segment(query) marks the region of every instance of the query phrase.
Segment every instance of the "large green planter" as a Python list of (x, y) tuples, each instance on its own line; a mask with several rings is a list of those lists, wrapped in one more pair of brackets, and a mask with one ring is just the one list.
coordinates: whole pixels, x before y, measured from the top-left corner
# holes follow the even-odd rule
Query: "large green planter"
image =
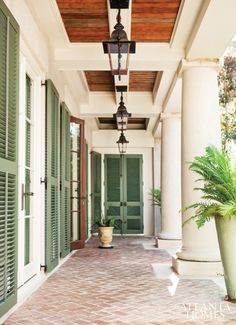
[(228, 296), (232, 299), (236, 299), (236, 249), (235, 245), (236, 241), (236, 219), (232, 218), (224, 217), (216, 217), (215, 220), (218, 238), (220, 250), (221, 257), (224, 271), (224, 277)]

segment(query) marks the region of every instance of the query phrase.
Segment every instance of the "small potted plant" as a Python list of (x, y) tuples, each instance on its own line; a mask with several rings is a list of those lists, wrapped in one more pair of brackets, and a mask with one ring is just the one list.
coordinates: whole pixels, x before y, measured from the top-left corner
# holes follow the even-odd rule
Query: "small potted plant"
[(202, 226), (213, 217), (215, 220), (219, 245), (224, 272), (224, 276), (227, 292), (226, 300), (236, 300), (236, 251), (235, 247), (236, 231), (236, 171), (227, 153), (223, 152), (212, 146), (207, 146), (205, 154), (206, 155), (195, 157), (194, 161), (190, 163), (189, 169), (197, 173), (201, 177), (195, 181), (200, 181), (205, 184), (199, 188), (194, 189), (202, 191), (202, 200), (191, 205), (183, 209), (184, 212), (190, 208), (194, 208), (195, 214), (186, 220), (185, 223), (194, 218), (199, 229)]
[(153, 188), (154, 189), (151, 189), (150, 194), (152, 197), (154, 206), (155, 205), (161, 207), (161, 193), (160, 189)]
[(100, 218), (96, 220), (92, 227), (92, 232), (97, 231), (98, 231), (98, 234), (100, 243), (99, 248), (113, 248), (112, 244), (113, 234), (113, 229), (119, 229), (121, 234), (122, 234), (122, 228), (121, 223), (123, 222), (119, 219), (113, 218), (108, 218), (100, 217)]
[[(158, 207), (159, 210), (161, 207), (161, 190), (158, 188), (154, 188), (152, 189), (151, 189), (149, 194), (151, 195), (152, 199), (153, 205)], [(155, 236), (155, 246), (158, 247), (158, 236)], [(160, 209), (158, 213), (159, 215), (160, 211)]]

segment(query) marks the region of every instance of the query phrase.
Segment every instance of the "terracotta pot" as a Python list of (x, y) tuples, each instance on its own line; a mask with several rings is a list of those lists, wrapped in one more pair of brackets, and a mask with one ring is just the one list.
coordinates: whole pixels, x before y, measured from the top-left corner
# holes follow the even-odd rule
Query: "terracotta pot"
[(236, 251), (235, 247), (236, 229), (236, 218), (216, 217), (215, 220), (218, 238), (220, 251), (224, 272), (224, 278), (228, 295), (230, 299), (236, 299)]
[(115, 227), (99, 227), (98, 230), (99, 230), (98, 232), (100, 243), (100, 247), (105, 248), (109, 248), (113, 247), (111, 245), (112, 241), (113, 229)]

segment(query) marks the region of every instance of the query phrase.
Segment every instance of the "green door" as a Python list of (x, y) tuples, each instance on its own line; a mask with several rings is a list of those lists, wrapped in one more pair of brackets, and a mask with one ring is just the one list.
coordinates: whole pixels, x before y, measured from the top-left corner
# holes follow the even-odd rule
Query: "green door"
[(60, 163), (60, 171), (61, 175), (60, 182), (60, 203), (61, 207), (60, 222), (60, 253), (63, 258), (70, 252), (70, 162), (71, 164), (70, 155), (70, 114), (68, 109), (64, 101), (61, 105), (61, 126), (60, 130), (61, 136), (60, 142), (61, 148), (60, 154), (61, 158)]
[(86, 206), (85, 211), (85, 217), (86, 239), (90, 238), (89, 237), (89, 233), (88, 214), (88, 171), (89, 173), (88, 160), (89, 156), (88, 155), (88, 145), (86, 142), (85, 151), (85, 167), (86, 171), (85, 175), (86, 179), (86, 189), (85, 198), (86, 196), (85, 202)]
[(122, 220), (122, 229), (124, 234), (139, 234), (143, 233), (143, 196), (142, 163), (142, 155), (105, 155), (105, 211), (107, 217), (114, 217)]
[(58, 163), (59, 159), (59, 115), (60, 111), (59, 102), (59, 95), (51, 80), (47, 80), (46, 87), (46, 200), (45, 204), (46, 212), (46, 271), (49, 272), (58, 264), (59, 258), (59, 238), (58, 201), (59, 177)]
[(94, 224), (95, 220), (100, 218), (101, 214), (101, 154), (94, 151), (92, 152), (91, 153), (91, 178), (92, 182), (91, 187), (91, 197), (92, 217), (92, 225)]
[(143, 233), (143, 189), (142, 184), (143, 186), (142, 173), (142, 156), (137, 156), (127, 155), (123, 157), (123, 179), (124, 201), (124, 233)]
[(17, 265), (17, 215), (18, 208), (17, 201), (18, 193), (17, 189), (18, 159), (17, 145), (18, 141), (18, 110), (19, 54), (19, 29), (18, 25), (2, 1), (0, 3), (0, 317), (4, 315), (16, 302), (17, 292), (17, 279), (16, 275)]

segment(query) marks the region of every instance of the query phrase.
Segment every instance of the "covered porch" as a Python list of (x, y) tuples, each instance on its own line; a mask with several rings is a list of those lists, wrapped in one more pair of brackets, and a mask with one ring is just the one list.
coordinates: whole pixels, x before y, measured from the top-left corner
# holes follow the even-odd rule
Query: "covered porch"
[[(194, 0), (121, 1), (127, 6), (120, 13), (128, 39), (136, 42), (136, 52), (130, 55), (128, 70), (124, 73), (112, 74), (107, 53), (103, 53), (103, 42), (109, 39), (117, 20), (119, 0), (40, 0), (0, 0), (0, 322), (26, 324), (61, 324), (143, 324), (165, 322), (190, 323), (188, 312), (198, 313), (198, 303), (212, 315), (214, 307), (204, 304), (215, 303), (217, 313), (222, 306), (225, 314), (221, 322), (234, 322), (234, 307), (223, 301), (224, 292), (218, 284), (217, 274), (223, 274), (214, 221), (199, 230), (193, 222), (181, 227), (190, 214), (179, 212), (184, 207), (200, 199), (195, 190), (195, 175), (189, 171), (186, 162), (203, 153), (207, 145), (221, 146), (219, 95), (217, 80), (221, 57), (236, 33), (236, 0)], [(90, 236), (94, 221), (102, 216), (120, 219), (125, 237), (114, 237), (114, 249), (104, 251), (97, 249), (96, 238)], [(154, 208), (150, 193), (153, 188), (161, 188), (161, 210)], [(119, 107), (126, 105), (128, 121), (118, 123)], [(118, 139), (123, 133), (128, 141), (126, 151), (118, 150)], [(155, 237), (159, 238), (160, 248), (155, 248)], [(101, 308), (106, 313), (104, 317), (99, 314)]]

